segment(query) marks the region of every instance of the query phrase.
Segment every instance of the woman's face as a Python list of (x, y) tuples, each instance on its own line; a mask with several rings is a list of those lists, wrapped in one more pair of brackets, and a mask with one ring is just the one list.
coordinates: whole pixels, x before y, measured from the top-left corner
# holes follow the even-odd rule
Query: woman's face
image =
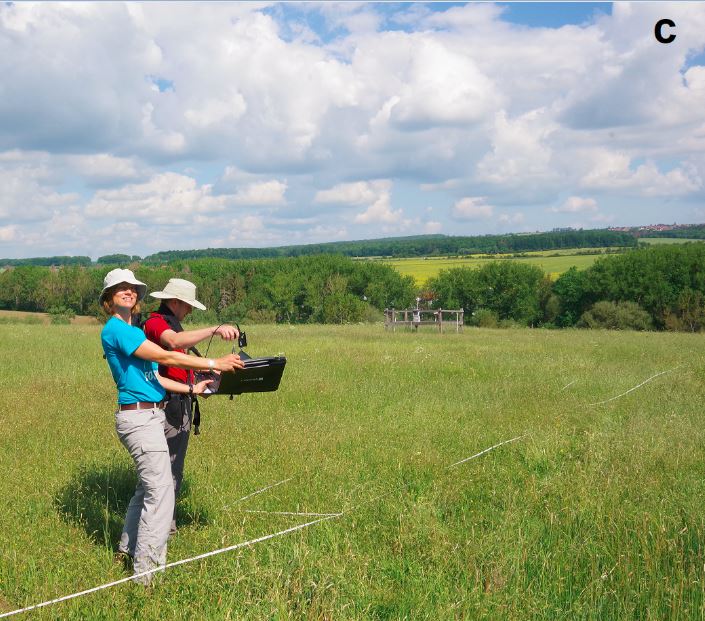
[(119, 283), (116, 287), (112, 297), (113, 306), (128, 309), (132, 309), (137, 302), (138, 295), (136, 287), (134, 285), (127, 283)]

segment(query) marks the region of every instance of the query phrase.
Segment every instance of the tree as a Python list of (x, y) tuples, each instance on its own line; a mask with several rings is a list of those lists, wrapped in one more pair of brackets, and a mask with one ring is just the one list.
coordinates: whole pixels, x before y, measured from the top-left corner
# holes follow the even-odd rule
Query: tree
[(433, 291), (437, 306), (455, 309), (461, 308), (465, 310), (467, 323), (472, 321), (472, 314), (480, 309), (490, 310), (499, 320), (512, 320), (525, 325), (535, 325), (542, 320), (541, 296), (545, 296), (542, 290), (544, 275), (540, 268), (530, 265), (508, 261), (490, 261), (479, 269), (465, 268), (456, 268), (441, 271), (437, 277), (429, 280), (428, 287)]
[(586, 282), (586, 276), (584, 272), (580, 272), (573, 266), (563, 273), (559, 277), (553, 286), (553, 293), (557, 296), (559, 303), (559, 309), (555, 321), (557, 325), (562, 327), (573, 326), (577, 322), (584, 311), (588, 308), (590, 296), (587, 291)]
[(669, 312), (664, 319), (665, 328), (669, 330), (699, 332), (705, 329), (705, 299), (702, 293), (686, 287), (679, 295), (677, 302), (673, 311)]
[(365, 307), (364, 302), (348, 292), (347, 279), (343, 276), (339, 274), (332, 274), (327, 280), (325, 285), (322, 303), (319, 316), (322, 323), (348, 323), (361, 321), (364, 315)]
[(623, 330), (649, 330), (654, 326), (649, 314), (636, 303), (631, 301), (616, 302), (606, 301), (600, 301), (583, 314), (578, 324), (581, 327)]

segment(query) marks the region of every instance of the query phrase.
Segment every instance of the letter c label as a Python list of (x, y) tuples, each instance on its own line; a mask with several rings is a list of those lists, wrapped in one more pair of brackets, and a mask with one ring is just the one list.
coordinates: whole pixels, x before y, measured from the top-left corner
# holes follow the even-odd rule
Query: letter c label
[(677, 36), (674, 34), (670, 34), (664, 37), (662, 30), (665, 25), (671, 28), (675, 28), (676, 24), (671, 19), (665, 18), (661, 19), (655, 24), (654, 33), (655, 38), (661, 43), (666, 44), (673, 42)]

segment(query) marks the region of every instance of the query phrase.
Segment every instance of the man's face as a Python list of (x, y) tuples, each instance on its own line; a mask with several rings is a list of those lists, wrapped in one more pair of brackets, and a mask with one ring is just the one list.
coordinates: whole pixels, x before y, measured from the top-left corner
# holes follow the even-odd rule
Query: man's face
[(171, 306), (177, 319), (181, 322), (193, 309), (191, 305), (183, 301), (174, 299)]

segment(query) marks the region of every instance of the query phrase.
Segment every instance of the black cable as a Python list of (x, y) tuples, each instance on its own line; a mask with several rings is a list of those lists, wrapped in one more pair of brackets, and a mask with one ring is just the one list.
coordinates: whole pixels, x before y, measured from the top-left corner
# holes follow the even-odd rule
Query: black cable
[[(216, 328), (211, 335), (207, 347), (204, 357), (208, 357), (208, 352), (212, 341), (214, 336), (219, 328), (226, 324), (224, 323), (226, 322), (222, 323), (218, 326)], [(239, 326), (238, 329), (239, 331)]]

